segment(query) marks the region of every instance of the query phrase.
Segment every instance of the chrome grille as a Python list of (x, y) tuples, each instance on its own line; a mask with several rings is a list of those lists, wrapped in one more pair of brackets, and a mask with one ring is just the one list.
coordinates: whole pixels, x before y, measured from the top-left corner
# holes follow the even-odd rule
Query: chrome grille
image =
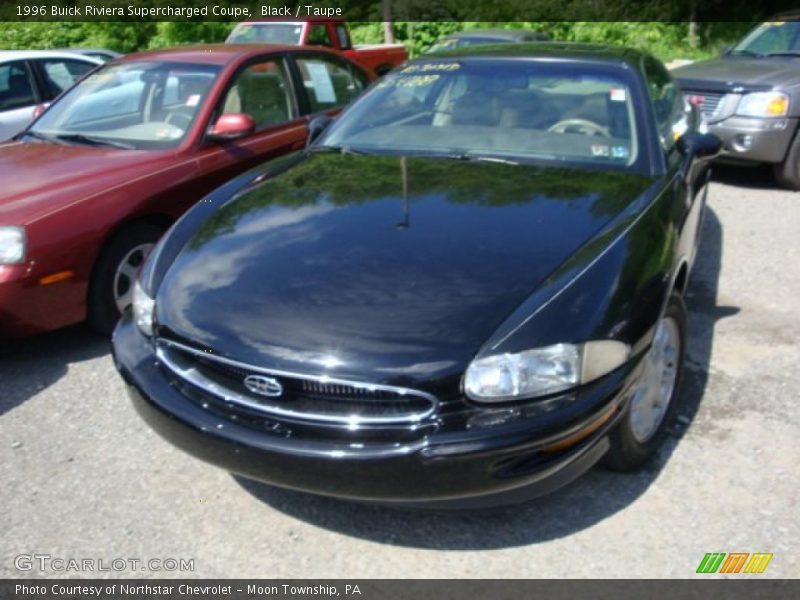
[(713, 117), (718, 113), (726, 94), (701, 91), (696, 91), (686, 90), (685, 94), (691, 102), (697, 105), (706, 117)]
[[(313, 376), (263, 368), (228, 359), (176, 342), (162, 338), (157, 341), (157, 355), (164, 366), (179, 383), (189, 384), (206, 396), (221, 402), (253, 412), (308, 421), (318, 421), (350, 425), (419, 422), (433, 412), (437, 402), (436, 398), (424, 392), (405, 388), (349, 381), (321, 376)], [(252, 375), (263, 375), (278, 380), (284, 391), (278, 398), (262, 396), (254, 393), (244, 385), (244, 379)]]

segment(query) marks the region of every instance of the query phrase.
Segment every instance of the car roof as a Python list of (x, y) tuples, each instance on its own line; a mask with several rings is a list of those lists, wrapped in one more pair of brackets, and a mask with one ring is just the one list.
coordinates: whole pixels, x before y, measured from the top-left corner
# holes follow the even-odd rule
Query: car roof
[(41, 58), (75, 58), (96, 64), (101, 64), (102, 61), (75, 52), (52, 50), (23, 50), (19, 51), (0, 51), (0, 62)]
[(266, 54), (285, 52), (304, 52), (327, 53), (342, 57), (341, 54), (318, 46), (308, 47), (292, 45), (270, 44), (207, 44), (203, 45), (184, 46), (140, 52), (126, 55), (112, 61), (116, 63), (143, 60), (157, 60), (203, 64), (226, 65), (239, 60), (253, 58)]
[(109, 49), (99, 48), (80, 47), (78, 48), (62, 48), (54, 49), (54, 51), (69, 53), (75, 53), (83, 55), (97, 54), (101, 54), (116, 57), (121, 56), (121, 53)]
[(534, 42), (532, 43), (495, 44), (467, 47), (438, 51), (427, 55), (417, 60), (430, 60), (436, 57), (461, 58), (478, 58), (485, 57), (508, 58), (554, 58), (572, 60), (584, 60), (606, 62), (624, 62), (636, 67), (637, 63), (645, 54), (637, 50), (613, 45), (567, 42)]
[(541, 34), (542, 32), (536, 30), (526, 29), (513, 29), (491, 28), (485, 29), (475, 29), (467, 30), (451, 34), (445, 37), (452, 38), (483, 37), (491, 37), (501, 39), (514, 39), (521, 38), (532, 35)]

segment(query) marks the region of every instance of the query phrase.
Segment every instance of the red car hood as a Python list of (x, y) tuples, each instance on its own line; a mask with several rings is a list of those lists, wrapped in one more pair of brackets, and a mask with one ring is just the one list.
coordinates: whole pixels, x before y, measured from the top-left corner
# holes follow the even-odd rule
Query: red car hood
[(141, 151), (110, 148), (42, 143), (11, 142), (0, 146), (0, 224), (24, 225), (60, 207), (138, 178), (153, 171), (158, 167), (154, 165), (172, 153), (163, 151)]

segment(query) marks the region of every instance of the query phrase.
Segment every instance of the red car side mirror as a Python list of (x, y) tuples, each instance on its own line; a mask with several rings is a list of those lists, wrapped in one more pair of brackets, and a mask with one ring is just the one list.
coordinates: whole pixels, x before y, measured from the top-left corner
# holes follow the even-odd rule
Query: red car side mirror
[(49, 106), (49, 103), (37, 104), (33, 110), (32, 119), (36, 119), (42, 115), (46, 110)]
[(243, 113), (224, 113), (218, 119), (208, 132), (208, 138), (215, 140), (233, 140), (250, 134), (255, 131), (255, 121), (250, 115)]

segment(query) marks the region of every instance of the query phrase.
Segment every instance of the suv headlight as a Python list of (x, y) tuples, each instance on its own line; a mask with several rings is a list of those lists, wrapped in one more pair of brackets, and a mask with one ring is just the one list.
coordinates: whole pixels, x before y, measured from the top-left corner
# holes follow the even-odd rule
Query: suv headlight
[(132, 303), (133, 307), (133, 317), (137, 326), (142, 333), (149, 337), (153, 335), (153, 319), (155, 304), (155, 300), (147, 294), (141, 285), (140, 281), (137, 279), (134, 286)]
[(740, 100), (735, 114), (742, 116), (761, 117), (781, 117), (787, 115), (789, 104), (789, 95), (779, 92), (758, 92), (745, 94)]
[(25, 252), (25, 233), (23, 227), (9, 226), (2, 226), (0, 229), (0, 265), (18, 264), (24, 262)]
[(508, 353), (479, 358), (472, 361), (465, 374), (464, 385), (467, 396), (474, 401), (491, 403), (524, 399), (556, 393), (587, 383), (604, 375), (623, 365), (630, 356), (630, 347), (623, 343), (611, 340), (599, 340), (578, 345), (572, 344), (558, 344), (512, 354)]

